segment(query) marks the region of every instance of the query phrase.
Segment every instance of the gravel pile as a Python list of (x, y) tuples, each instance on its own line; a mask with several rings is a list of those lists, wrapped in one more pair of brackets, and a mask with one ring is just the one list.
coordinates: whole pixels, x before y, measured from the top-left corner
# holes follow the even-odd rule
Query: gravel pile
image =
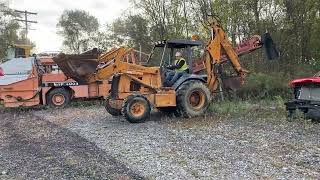
[(320, 124), (305, 121), (287, 122), (284, 117), (259, 119), (238, 118), (218, 119), (211, 118), (197, 119), (172, 119), (160, 116), (156, 113), (152, 115), (151, 120), (142, 124), (131, 124), (120, 118), (114, 118), (107, 114), (103, 108), (97, 107), (88, 108), (71, 108), (64, 110), (57, 110), (37, 111), (36, 115), (73, 132), (92, 143), (136, 173), (146, 178), (155, 179), (199, 179), (225, 178), (229, 179), (240, 178), (252, 179), (261, 178), (278, 178), (283, 179), (320, 178), (320, 142), (319, 138)]

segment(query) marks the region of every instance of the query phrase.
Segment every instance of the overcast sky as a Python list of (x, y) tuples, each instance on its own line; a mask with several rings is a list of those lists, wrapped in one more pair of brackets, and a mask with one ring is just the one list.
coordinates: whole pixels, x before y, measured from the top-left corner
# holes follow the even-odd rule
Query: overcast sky
[(103, 25), (111, 22), (116, 18), (120, 16), (129, 6), (129, 0), (5, 0), (11, 8), (19, 10), (25, 10), (38, 13), (38, 16), (31, 15), (29, 16), (30, 20), (38, 21), (38, 24), (33, 24), (32, 28), (37, 29), (29, 32), (29, 37), (36, 45), (36, 52), (51, 51), (56, 51), (61, 49), (62, 44), (62, 40), (57, 34), (56, 25), (59, 17), (65, 9), (80, 9), (88, 11), (92, 15), (98, 18), (100, 24)]

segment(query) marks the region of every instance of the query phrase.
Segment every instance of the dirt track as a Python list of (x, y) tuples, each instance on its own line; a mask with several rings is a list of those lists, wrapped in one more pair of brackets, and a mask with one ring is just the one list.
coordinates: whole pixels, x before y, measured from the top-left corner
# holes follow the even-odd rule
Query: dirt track
[(149, 122), (141, 124), (130, 124), (121, 118), (117, 119), (107, 115), (102, 107), (93, 106), (89, 107), (73, 107), (62, 110), (53, 110), (1, 111), (0, 118), (0, 179), (32, 179), (36, 178), (63, 179), (144, 179), (200, 179), (225, 178), (229, 179), (238, 178), (282, 178), (286, 179), (297, 178), (320, 178), (320, 142), (319, 137), (320, 125), (310, 122), (299, 121), (290, 123), (285, 121), (284, 117), (254, 118), (241, 117), (224, 119), (208, 117), (204, 119), (170, 119), (155, 113)]

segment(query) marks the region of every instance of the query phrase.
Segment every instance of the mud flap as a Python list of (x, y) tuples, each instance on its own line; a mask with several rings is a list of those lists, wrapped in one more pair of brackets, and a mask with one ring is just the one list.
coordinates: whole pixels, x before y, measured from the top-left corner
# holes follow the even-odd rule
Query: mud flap
[(118, 97), (118, 92), (120, 77), (120, 75), (114, 75), (112, 81), (110, 93), (112, 99), (117, 99)]

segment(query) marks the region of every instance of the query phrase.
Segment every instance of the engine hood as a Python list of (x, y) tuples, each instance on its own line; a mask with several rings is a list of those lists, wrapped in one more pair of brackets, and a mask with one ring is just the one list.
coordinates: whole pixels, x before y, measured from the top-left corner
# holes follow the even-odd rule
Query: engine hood
[(320, 84), (320, 77), (310, 77), (308, 78), (303, 78), (294, 80), (290, 82), (289, 81), (289, 85), (294, 86), (301, 84), (313, 84), (311, 83), (316, 84)]

